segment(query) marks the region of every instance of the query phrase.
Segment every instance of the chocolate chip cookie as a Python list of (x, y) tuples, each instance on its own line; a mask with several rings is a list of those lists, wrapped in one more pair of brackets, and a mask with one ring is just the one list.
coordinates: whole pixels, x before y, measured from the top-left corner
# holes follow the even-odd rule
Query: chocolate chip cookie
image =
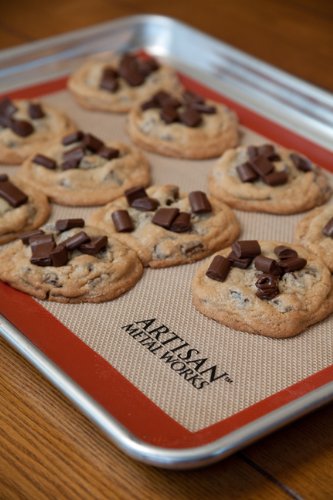
[(213, 196), (235, 208), (242, 210), (264, 212), (279, 214), (289, 214), (306, 211), (327, 201), (331, 195), (331, 188), (328, 180), (323, 171), (302, 155), (271, 144), (265, 144), (258, 146), (240, 147), (227, 151), (215, 164), (209, 177), (209, 191)]
[(44, 147), (52, 141), (73, 130), (74, 126), (71, 120), (62, 112), (44, 103), (26, 100), (11, 100), (5, 96), (0, 102), (0, 163), (11, 165), (19, 164), (37, 150)]
[(44, 149), (39, 149), (38, 153), (28, 159), (22, 166), (21, 176), (26, 181), (37, 187), (54, 201), (62, 205), (81, 206), (102, 205), (122, 195), (124, 190), (139, 184), (146, 186), (150, 181), (149, 164), (145, 157), (136, 149), (119, 142), (110, 141), (105, 143), (92, 134), (77, 131), (66, 136)]
[(42, 193), (23, 182), (15, 176), (10, 179), (6, 174), (0, 174), (0, 245), (13, 240), (22, 232), (31, 230), (39, 227), (48, 219), (50, 212), (50, 206), (46, 196)]
[(178, 158), (203, 159), (219, 156), (227, 149), (235, 146), (239, 143), (238, 123), (236, 114), (225, 106), (208, 100), (190, 91), (186, 91), (181, 94), (173, 94), (164, 91), (160, 91), (151, 96), (148, 100), (133, 108), (129, 114), (128, 131), (131, 138), (135, 143), (144, 149), (164, 155)]
[(194, 305), (203, 314), (227, 326), (236, 330), (277, 338), (293, 337), (303, 331), (309, 326), (327, 317), (333, 310), (333, 282), (330, 271), (319, 258), (301, 246), (268, 241), (244, 241), (234, 243), (231, 248), (221, 251), (199, 268), (193, 280), (192, 288)]
[(126, 53), (121, 56), (117, 56), (113, 54), (104, 54), (88, 61), (71, 75), (68, 86), (76, 100), (82, 107), (93, 110), (121, 113), (128, 112), (135, 104), (146, 99), (152, 93), (162, 89), (177, 91), (182, 87), (175, 71), (171, 68), (158, 62), (155, 58), (139, 54)]
[(329, 204), (315, 209), (305, 216), (299, 223), (296, 229), (296, 240), (315, 254), (322, 258), (322, 259), (331, 271), (333, 274), (333, 205)]
[(213, 202), (202, 191), (196, 191), (189, 194), (179, 194), (178, 186), (170, 185), (163, 186), (153, 186), (145, 190), (139, 187), (126, 191), (126, 196), (118, 199), (104, 207), (97, 210), (90, 216), (89, 223), (112, 235), (136, 251), (144, 265), (156, 268), (167, 267), (196, 261), (212, 253), (217, 249), (229, 245), (239, 234), (239, 224), (232, 210), (224, 204)]
[(48, 225), (45, 230), (23, 235), (21, 240), (13, 243), (0, 253), (0, 279), (15, 288), (40, 299), (66, 303), (99, 302), (111, 300), (124, 293), (135, 285), (142, 275), (143, 269), (142, 265), (134, 251), (113, 238), (108, 237), (99, 230), (85, 225), (83, 219), (68, 219), (58, 221), (53, 225)]

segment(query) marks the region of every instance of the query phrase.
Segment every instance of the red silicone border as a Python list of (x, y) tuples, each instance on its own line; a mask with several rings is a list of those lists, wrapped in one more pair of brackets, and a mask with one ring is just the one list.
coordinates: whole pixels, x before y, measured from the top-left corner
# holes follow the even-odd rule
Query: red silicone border
[[(0, 283), (0, 295), (1, 313), (43, 352), (132, 433), (145, 442), (160, 446), (174, 448), (192, 447), (209, 443), (235, 430), (333, 380), (333, 365), (285, 389), (218, 423), (193, 433), (183, 427), (166, 414), (99, 355), (92, 350), (45, 309), (29, 296)], [(329, 170), (333, 171), (332, 153), (311, 142), (205, 87), (182, 74), (183, 83), (190, 89), (220, 102), (227, 104), (238, 113), (241, 123), (266, 137), (287, 147), (298, 150)], [(11, 98), (34, 98), (64, 89), (68, 78), (61, 78), (8, 93)], [(88, 367), (94, 368), (88, 372)]]

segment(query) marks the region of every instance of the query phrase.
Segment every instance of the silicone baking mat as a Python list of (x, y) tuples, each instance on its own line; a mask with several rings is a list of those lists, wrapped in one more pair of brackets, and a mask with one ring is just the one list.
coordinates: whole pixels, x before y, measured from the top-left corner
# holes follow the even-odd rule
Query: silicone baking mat
[[(234, 331), (202, 316), (191, 304), (191, 280), (200, 263), (159, 270), (146, 269), (140, 282), (130, 291), (114, 301), (101, 304), (87, 304), (69, 305), (37, 301), (1, 283), (0, 290), (2, 313), (28, 338), (134, 435), (144, 442), (170, 448), (192, 447), (210, 442), (331, 381), (333, 368), (332, 317), (313, 326), (295, 338), (279, 340)], [(231, 105), (241, 116), (242, 144), (274, 142), (299, 150), (327, 168), (332, 168), (330, 152), (230, 101), (190, 79), (182, 77), (188, 88)], [(96, 112), (89, 112), (79, 108), (65, 88), (66, 79), (62, 79), (13, 93), (26, 98), (42, 95), (44, 100), (66, 111), (76, 122), (79, 128), (93, 133), (105, 140), (109, 138), (130, 142), (126, 132), (126, 117)], [(206, 190), (207, 175), (215, 160), (193, 161), (172, 159), (147, 153), (151, 164), (153, 183), (175, 183), (185, 191)], [(303, 215), (279, 216), (236, 211), (242, 227), (241, 239), (270, 239), (292, 242), (295, 226)], [(93, 209), (53, 206), (52, 219), (87, 216)], [(15, 172), (17, 168), (1, 167), (2, 172)], [(156, 341), (156, 331), (161, 333)]]

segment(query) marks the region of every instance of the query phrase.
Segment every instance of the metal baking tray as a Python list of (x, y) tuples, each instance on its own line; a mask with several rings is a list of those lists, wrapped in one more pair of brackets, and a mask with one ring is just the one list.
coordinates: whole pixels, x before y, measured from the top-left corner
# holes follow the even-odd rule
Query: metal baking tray
[[(257, 117), (271, 120), (284, 131), (285, 142), (288, 142), (288, 132), (303, 138), (305, 145), (315, 151), (318, 158), (323, 158), (322, 165), (333, 168), (327, 153), (332, 152), (333, 136), (333, 97), (328, 93), (241, 52), (186, 25), (168, 17), (143, 15), (125, 18), (3, 51), (0, 55), (0, 93), (13, 92), (20, 96), (21, 89), (38, 85), (43, 93), (43, 84), (47, 86), (49, 81), (59, 81), (66, 76), (88, 56), (102, 51), (114, 51), (143, 50), (167, 62), (190, 78), (200, 82), (233, 103), (241, 109), (253, 111)], [(192, 468), (216, 462), (248, 444), (331, 400), (333, 396), (332, 370), (326, 371), (325, 379), (306, 393), (287, 401), (265, 413), (217, 438), (198, 445), (194, 442), (187, 446), (164, 446), (148, 442), (137, 435), (97, 401), (63, 369), (24, 334), (16, 321), (7, 321), (9, 317), (3, 309), (3, 316), (0, 320), (0, 334), (109, 436), (114, 443), (126, 453), (134, 458), (156, 466), (178, 469)]]

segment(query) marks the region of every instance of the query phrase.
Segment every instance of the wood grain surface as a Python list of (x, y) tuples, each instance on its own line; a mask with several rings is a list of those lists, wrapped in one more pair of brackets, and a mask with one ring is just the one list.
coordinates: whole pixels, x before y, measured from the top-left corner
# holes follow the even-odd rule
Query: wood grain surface
[[(218, 464), (198, 471), (178, 472), (164, 471), (136, 463), (115, 448), (108, 440), (32, 367), (0, 339), (0, 499), (88, 498), (155, 499), (214, 499), (218, 498), (281, 499), (288, 498), (329, 499), (333, 497), (333, 405), (327, 406), (266, 438)], [(174, 2), (142, 0), (60, 0), (56, 2), (15, 0), (1, 4), (0, 29), (0, 49), (124, 16), (146, 13), (155, 13), (175, 17), (293, 74), (329, 90), (333, 91), (333, 2), (328, 0), (195, 0), (178, 0)]]

